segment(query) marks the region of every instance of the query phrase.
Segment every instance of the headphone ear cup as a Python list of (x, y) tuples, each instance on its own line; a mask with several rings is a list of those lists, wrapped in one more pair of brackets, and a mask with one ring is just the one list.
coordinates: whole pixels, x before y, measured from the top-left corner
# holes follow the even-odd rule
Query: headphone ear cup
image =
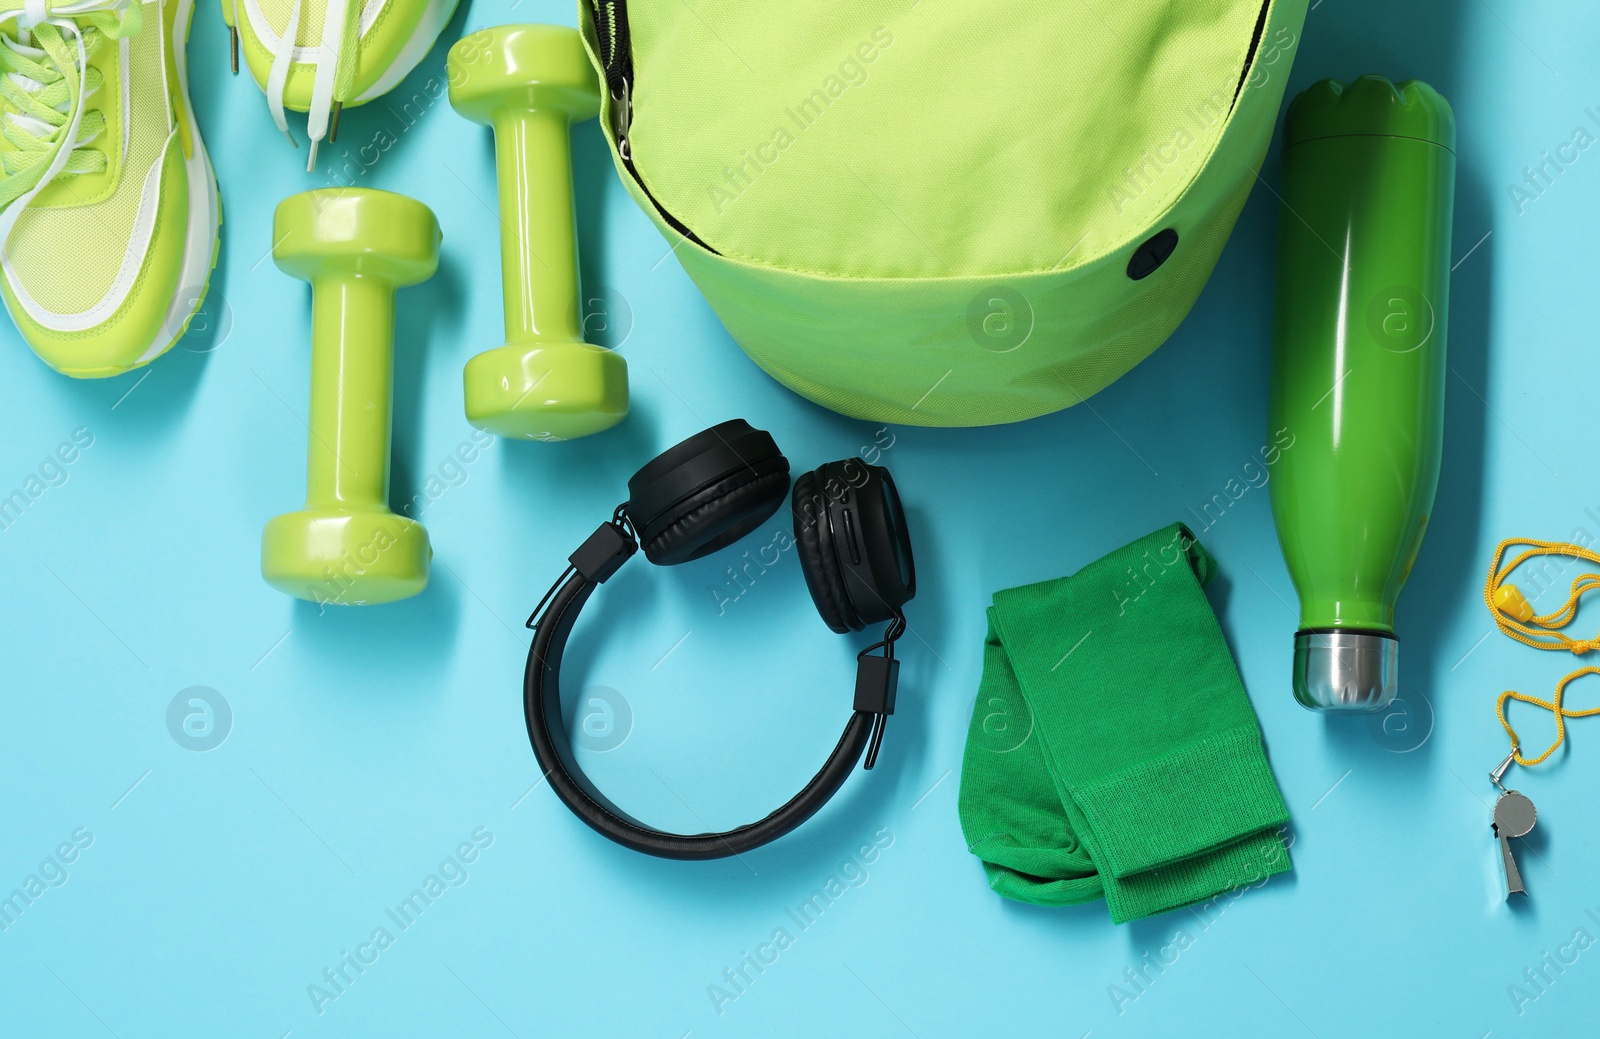
[(828, 522), (827, 508), (819, 494), (818, 470), (804, 474), (795, 481), (791, 505), (794, 518), (795, 537), (805, 582), (821, 618), (832, 631), (842, 634), (861, 629), (862, 624), (854, 623), (841, 571), (833, 553), (831, 538), (824, 535)]
[(705, 556), (738, 540), (772, 516), (781, 505), (789, 486), (788, 460), (779, 455), (757, 461), (749, 467), (695, 492), (651, 522), (639, 533), (644, 553), (656, 565), (675, 565)]

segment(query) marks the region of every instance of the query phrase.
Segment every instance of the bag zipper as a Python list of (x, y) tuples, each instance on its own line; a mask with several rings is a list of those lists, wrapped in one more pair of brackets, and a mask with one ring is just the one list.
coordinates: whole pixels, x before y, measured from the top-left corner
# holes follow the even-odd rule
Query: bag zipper
[(635, 167), (630, 137), (632, 108), (633, 65), (627, 15), (627, 0), (591, 0), (593, 17), (606, 86), (611, 102), (611, 125), (618, 152), (626, 169), (662, 218), (675, 231), (708, 252), (718, 254), (664, 207), (645, 184)]

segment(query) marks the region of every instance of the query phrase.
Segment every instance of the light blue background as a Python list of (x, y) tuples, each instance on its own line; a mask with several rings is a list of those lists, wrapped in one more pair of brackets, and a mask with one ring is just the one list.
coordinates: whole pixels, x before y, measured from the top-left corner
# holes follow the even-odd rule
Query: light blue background
[[(742, 415), (771, 430), (799, 468), (855, 453), (880, 435), (791, 396), (744, 359), (615, 178), (595, 124), (575, 133), (584, 277), (625, 299), (634, 414), (615, 432), (566, 445), (496, 444), (460, 473), (446, 463), (472, 432), (462, 416), (459, 370), (470, 355), (502, 341), (490, 139), (427, 93), (442, 76), (442, 45), (393, 96), (346, 114), (341, 143), (324, 152), (363, 184), (416, 194), (437, 211), (446, 237), (439, 276), (401, 296), (393, 500), (446, 488), (420, 511), (437, 551), (428, 592), (400, 605), (319, 613), (266, 587), (256, 570), (262, 523), (303, 500), (308, 291), (266, 261), (273, 204), (333, 177), (301, 173), (249, 80), (230, 81), (216, 5), (202, 2), (192, 40), (196, 108), (220, 175), (227, 220), (207, 325), (149, 369), (105, 382), (68, 381), (42, 366), (6, 326), (0, 357), (0, 490), (8, 493), (80, 426), (95, 442), (1, 538), (0, 894), (19, 884), (79, 826), (94, 836), (68, 874), (0, 936), (0, 1034), (20, 1036), (896, 1036), (1536, 1036), (1592, 1034), (1600, 1001), (1600, 948), (1585, 952), (1519, 1014), (1507, 988), (1581, 928), (1598, 936), (1600, 722), (1574, 723), (1571, 754), (1514, 779), (1540, 806), (1539, 840), (1519, 852), (1532, 897), (1521, 911), (1503, 904), (1485, 773), (1506, 752), (1492, 698), (1509, 685), (1543, 695), (1574, 662), (1491, 635), (1479, 581), (1499, 537), (1600, 535), (1594, 388), (1600, 151), (1588, 150), (1520, 214), (1507, 186), (1600, 111), (1600, 14), (1580, 4), (1322, 2), (1310, 14), (1289, 87), (1367, 72), (1427, 78), (1455, 103), (1460, 143), (1447, 440), (1437, 511), (1401, 610), (1405, 688), (1436, 711), (1433, 726), (1375, 738), (1366, 721), (1328, 722), (1296, 707), (1287, 686), (1294, 594), (1274, 542), (1267, 492), (1253, 490), (1202, 536), (1223, 567), (1215, 597), (1294, 817), (1294, 870), (1204, 921), (1184, 912), (1115, 928), (1101, 905), (1043, 910), (998, 899), (963, 844), (954, 806), (990, 591), (1066, 573), (1200, 506), (1242, 470), (1264, 439), (1276, 200), (1258, 188), (1198, 306), (1166, 347), (1087, 406), (1014, 427), (964, 431), (895, 428), (886, 454), (912, 511), (920, 579), (900, 696), (881, 763), (793, 837), (733, 861), (657, 862), (603, 842), (570, 816), (538, 779), (519, 707), (527, 614), (572, 549), (621, 497), (627, 475), (654, 452), (715, 421)], [(630, 704), (633, 730), (619, 750), (586, 756), (597, 781), (648, 820), (685, 829), (741, 823), (786, 798), (832, 746), (848, 709), (853, 641), (824, 631), (790, 553), (719, 616), (727, 554), (668, 572), (630, 564), (596, 601), (569, 670)], [(198, 754), (168, 735), (168, 702), (196, 684), (220, 691), (235, 716), (225, 744)], [(385, 916), (480, 826), (494, 837), (456, 886), (402, 933)], [(878, 831), (891, 839), (862, 882), (802, 933), (787, 915)], [(397, 940), (319, 1017), (306, 988), (381, 925)], [(719, 1017), (706, 989), (781, 926), (796, 939)], [(457, 15), (446, 36), (510, 20), (573, 21), (570, 2), (483, 0)], [(1121, 1013), (1107, 990), (1182, 930), (1193, 944)], [(1530, 745), (1551, 728), (1528, 720)]]

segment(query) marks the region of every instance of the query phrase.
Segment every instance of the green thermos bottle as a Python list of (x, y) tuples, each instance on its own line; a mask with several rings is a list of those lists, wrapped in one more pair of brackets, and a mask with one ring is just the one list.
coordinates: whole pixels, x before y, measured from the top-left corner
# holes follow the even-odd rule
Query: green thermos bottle
[(1381, 710), (1395, 698), (1398, 683), (1397, 600), (1417, 555), (1435, 499), (1442, 442), (1454, 173), (1454, 119), (1447, 101), (1425, 83), (1366, 76), (1347, 84), (1328, 79), (1297, 96), (1286, 118), (1269, 441), (1282, 449), (1271, 475), (1271, 498), (1279, 542), (1301, 602), (1295, 638), (1293, 688), (1299, 703), (1317, 710)]

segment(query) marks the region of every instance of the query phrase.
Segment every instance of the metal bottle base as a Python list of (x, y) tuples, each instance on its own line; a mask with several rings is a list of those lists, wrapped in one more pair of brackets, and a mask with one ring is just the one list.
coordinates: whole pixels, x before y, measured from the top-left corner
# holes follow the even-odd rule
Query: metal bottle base
[(1293, 688), (1296, 699), (1307, 708), (1321, 711), (1366, 712), (1382, 710), (1393, 701), (1398, 691), (1398, 639), (1386, 633), (1355, 630), (1297, 632), (1295, 639)]

